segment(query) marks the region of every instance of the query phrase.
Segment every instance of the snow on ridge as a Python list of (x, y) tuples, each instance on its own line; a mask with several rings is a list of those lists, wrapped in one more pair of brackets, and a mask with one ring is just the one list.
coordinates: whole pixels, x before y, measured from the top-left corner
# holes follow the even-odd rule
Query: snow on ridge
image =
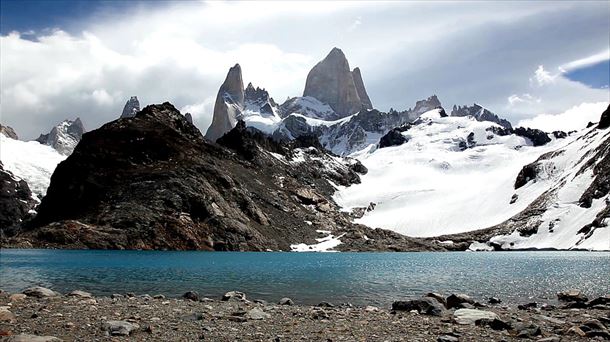
[(27, 142), (16, 140), (0, 135), (0, 157), (5, 169), (11, 172), (17, 177), (26, 181), (32, 192), (40, 199), (45, 195), (50, 182), (50, 178), (57, 165), (67, 157), (61, 154), (50, 146), (34, 141)]
[[(527, 139), (515, 135), (499, 136), (486, 129), (499, 124), (478, 121), (470, 117), (441, 117), (438, 109), (422, 114), (420, 123), (402, 133), (409, 141), (402, 145), (383, 148), (367, 148), (367, 152), (360, 152), (350, 155), (359, 159), (370, 172), (360, 177), (362, 182), (340, 190), (334, 194), (335, 201), (345, 210), (368, 206), (372, 201), (378, 206), (355, 221), (373, 228), (379, 227), (396, 231), (409, 236), (426, 237), (469, 231), (492, 226), (506, 220), (524, 209), (546, 189), (543, 183), (519, 191), (519, 200), (513, 204), (508, 204), (515, 192), (513, 185), (516, 177), (523, 166), (536, 160), (541, 154), (555, 149), (566, 141), (557, 140), (540, 147), (532, 147)], [(468, 135), (477, 143), (473, 146), (468, 146)]]
[(290, 246), (292, 252), (338, 252), (333, 250), (342, 243), (340, 239), (345, 235), (345, 233), (337, 236), (333, 235), (330, 231), (317, 230), (318, 233), (327, 235), (321, 238), (317, 238), (318, 243), (309, 245), (302, 243), (298, 244), (294, 244)]

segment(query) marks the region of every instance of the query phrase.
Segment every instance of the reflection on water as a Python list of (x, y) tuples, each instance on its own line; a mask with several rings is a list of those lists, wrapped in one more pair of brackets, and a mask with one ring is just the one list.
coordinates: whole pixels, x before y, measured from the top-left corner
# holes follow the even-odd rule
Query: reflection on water
[(556, 292), (571, 288), (577, 288), (592, 296), (610, 293), (610, 253), (562, 252), (420, 253), (237, 253), (206, 252), (31, 250), (0, 250), (0, 288), (13, 292), (32, 285), (41, 285), (63, 292), (78, 289), (89, 291), (97, 295), (130, 292), (179, 296), (190, 290), (196, 290), (203, 296), (217, 297), (229, 290), (245, 291), (249, 297), (274, 301), (287, 295), (300, 303), (313, 304), (324, 301), (387, 305), (394, 300), (433, 291), (442, 293), (463, 292), (479, 298), (498, 296), (506, 301), (519, 302), (527, 300), (554, 300)]

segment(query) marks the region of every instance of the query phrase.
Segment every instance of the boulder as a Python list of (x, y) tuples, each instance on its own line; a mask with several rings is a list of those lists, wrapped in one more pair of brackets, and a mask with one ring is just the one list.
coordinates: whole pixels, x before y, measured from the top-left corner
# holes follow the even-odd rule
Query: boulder
[(187, 300), (196, 301), (200, 300), (199, 299), (199, 294), (195, 291), (189, 291), (185, 293), (184, 293), (182, 297), (183, 298)]
[(11, 302), (15, 302), (23, 300), (27, 297), (27, 295), (18, 293), (14, 294), (11, 294), (9, 297), (9, 301)]
[(474, 305), (475, 301), (470, 297), (468, 295), (462, 294), (453, 294), (448, 297), (447, 296), (446, 305), (447, 309), (456, 308), (460, 308), (464, 305), (461, 304), (469, 304)]
[(250, 310), (246, 313), (245, 317), (251, 320), (262, 320), (270, 317), (270, 314), (269, 314), (265, 312), (261, 309), (257, 307)]
[(59, 296), (60, 294), (50, 289), (38, 286), (34, 286), (26, 289), (21, 292), (26, 295), (26, 296), (39, 298), (54, 297)]
[(542, 333), (541, 329), (539, 326), (532, 323), (526, 323), (520, 322), (522, 323), (517, 323), (514, 327), (515, 332), (517, 337), (520, 338), (535, 338), (536, 336), (540, 336)]
[(423, 297), (423, 298), (405, 301), (395, 301), (392, 305), (392, 310), (397, 311), (410, 311), (415, 310), (421, 314), (436, 316), (441, 316), (444, 310), (443, 305), (439, 301), (434, 298), (428, 297)]
[(235, 291), (230, 291), (226, 293), (225, 293), (221, 299), (223, 301), (246, 301), (246, 296), (243, 292)]
[(75, 290), (71, 292), (66, 295), (72, 297), (85, 298), (90, 298), (94, 297), (90, 293), (83, 291), (79, 290)]
[(512, 325), (508, 322), (506, 322), (498, 318), (492, 319), (483, 318), (475, 321), (475, 325), (482, 326), (487, 326), (494, 330), (510, 330), (512, 329)]
[(129, 336), (133, 332), (140, 328), (138, 324), (133, 323), (125, 321), (107, 321), (102, 324), (102, 329), (106, 331), (113, 336)]
[(0, 322), (5, 322), (12, 323), (16, 321), (16, 317), (13, 313), (6, 309), (0, 309)]
[(571, 290), (565, 291), (557, 293), (557, 296), (559, 301), (568, 302), (587, 302), (588, 300), (587, 296), (583, 294), (580, 290), (573, 289)]
[(459, 309), (454, 312), (453, 317), (454, 321), (458, 324), (465, 325), (471, 324), (475, 324), (479, 320), (485, 319), (493, 321), (494, 319), (499, 319), (498, 315), (492, 312), (474, 309)]
[(278, 303), (280, 305), (286, 305), (290, 306), (295, 304), (294, 303), (293, 300), (287, 297), (283, 297), (285, 298), (280, 299)]

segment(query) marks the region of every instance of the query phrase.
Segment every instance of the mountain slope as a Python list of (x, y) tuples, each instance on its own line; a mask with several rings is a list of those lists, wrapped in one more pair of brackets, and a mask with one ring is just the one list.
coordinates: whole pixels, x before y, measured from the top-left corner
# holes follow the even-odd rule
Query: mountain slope
[(39, 143), (53, 147), (55, 150), (64, 155), (70, 155), (80, 140), (85, 129), (80, 118), (76, 118), (74, 121), (70, 120), (64, 120), (58, 125), (52, 128), (48, 134), (42, 134), (36, 139)]
[(442, 117), (440, 108), (423, 114), (416, 122), (400, 133), (406, 141), (402, 145), (383, 148), (371, 147), (353, 155), (361, 161), (370, 171), (362, 177), (362, 183), (345, 188), (336, 193), (334, 199), (346, 210), (368, 207), (371, 202), (375, 204), (374, 210), (366, 212), (357, 222), (373, 227), (391, 229), (409, 236), (431, 236), (468, 231), (488, 227), (504, 220), (526, 208), (545, 189), (534, 189), (528, 193), (523, 193), (516, 203), (510, 204), (513, 193), (514, 178), (523, 165), (536, 159), (540, 155), (562, 141), (557, 141), (542, 147), (533, 147), (529, 139), (512, 134), (502, 135), (494, 133), (493, 128), (501, 128), (496, 123), (478, 121), (471, 117)]

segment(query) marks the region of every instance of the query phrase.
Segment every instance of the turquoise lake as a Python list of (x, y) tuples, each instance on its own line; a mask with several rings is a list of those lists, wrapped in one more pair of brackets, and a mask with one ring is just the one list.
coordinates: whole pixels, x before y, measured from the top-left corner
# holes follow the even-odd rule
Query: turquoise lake
[(177, 298), (187, 291), (198, 291), (201, 296), (218, 298), (227, 291), (236, 290), (245, 292), (249, 298), (276, 301), (282, 297), (291, 297), (295, 302), (303, 304), (316, 304), (322, 301), (360, 305), (372, 304), (386, 306), (396, 300), (429, 292), (448, 294), (456, 292), (465, 293), (481, 300), (494, 295), (508, 302), (517, 303), (529, 301), (555, 301), (556, 292), (572, 288), (580, 289), (591, 297), (610, 293), (610, 253), (572, 252), (502, 252), (480, 253), (459, 252), (449, 253), (285, 253), (142, 251), (53, 250), (1, 249), (0, 254), (0, 288), (14, 293), (32, 285), (40, 285), (62, 292), (78, 289), (91, 292), (96, 295), (109, 295), (113, 293), (160, 294)]

